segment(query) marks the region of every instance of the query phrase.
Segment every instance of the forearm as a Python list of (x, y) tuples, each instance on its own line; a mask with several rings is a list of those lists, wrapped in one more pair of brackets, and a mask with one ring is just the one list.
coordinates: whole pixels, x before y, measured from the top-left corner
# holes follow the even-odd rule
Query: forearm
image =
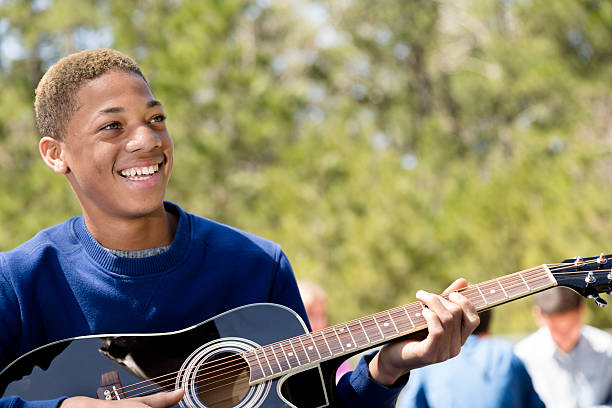
[(1, 398), (0, 401), (0, 408), (55, 408), (59, 407), (60, 403), (66, 398), (64, 397), (52, 400), (36, 401), (26, 401), (18, 397), (12, 396), (11, 397)]

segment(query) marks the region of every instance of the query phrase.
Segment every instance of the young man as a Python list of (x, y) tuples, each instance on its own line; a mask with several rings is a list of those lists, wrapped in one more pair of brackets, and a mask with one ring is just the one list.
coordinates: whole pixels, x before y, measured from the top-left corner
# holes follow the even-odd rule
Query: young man
[[(173, 144), (166, 127), (163, 106), (156, 100), (138, 65), (127, 56), (113, 50), (90, 50), (68, 56), (49, 69), (37, 87), (35, 107), (41, 138), (39, 146), (44, 161), (51, 169), (67, 178), (79, 201), (83, 214), (39, 233), (21, 246), (0, 256), (0, 368), (32, 349), (57, 340), (98, 333), (166, 332), (188, 327), (238, 306), (260, 302), (278, 303), (289, 307), (307, 320), (290, 264), (277, 244), (221, 224), (186, 213), (176, 205), (163, 200), (173, 164)], [(423, 311), (429, 327), (429, 336), (421, 342), (397, 342), (389, 344), (361, 363), (337, 385), (337, 396), (341, 405), (353, 407), (392, 407), (411, 369), (453, 357), (479, 322), (473, 304), (455, 291), (466, 284), (461, 279), (448, 288), (450, 300), (422, 291), (416, 295), (428, 308)], [(30, 403), (15, 397), (0, 399), (0, 407), (167, 407), (178, 403), (183, 390), (143, 398), (110, 402), (80, 397)]]
[(557, 287), (540, 293), (535, 296), (534, 314), (540, 329), (519, 342), (516, 346), (516, 353), (524, 362), (536, 389), (546, 406), (564, 408), (576, 408), (600, 406), (612, 407), (612, 336), (602, 330), (583, 324), (585, 309), (584, 299), (577, 293), (567, 288)]

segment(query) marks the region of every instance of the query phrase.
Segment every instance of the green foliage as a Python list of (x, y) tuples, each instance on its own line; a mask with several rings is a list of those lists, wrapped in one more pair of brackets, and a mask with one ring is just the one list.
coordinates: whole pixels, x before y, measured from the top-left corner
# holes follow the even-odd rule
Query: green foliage
[[(0, 1), (0, 46), (18, 43), (17, 52), (0, 54), (0, 108), (7, 113), (0, 118), (0, 249), (9, 250), (42, 229), (79, 213), (78, 205), (66, 182), (46, 168), (38, 157), (32, 107), (34, 87), (45, 69), (62, 55), (87, 47), (112, 46), (137, 58), (159, 99), (163, 101), (175, 144), (175, 170), (167, 196), (188, 210), (246, 229), (282, 243), (299, 278), (316, 279), (329, 289), (332, 321), (345, 320), (414, 300), (415, 290), (441, 291), (459, 275), (476, 282), (578, 255), (588, 256), (612, 250), (606, 241), (612, 228), (610, 189), (611, 94), (612, 6), (607, 1), (399, 1), (395, 0), (309, 1), (183, 0), (97, 1), (93, 0)], [(529, 299), (501, 307), (493, 327), (498, 333), (532, 330)], [(598, 310), (588, 315), (593, 324), (610, 327), (612, 317)]]

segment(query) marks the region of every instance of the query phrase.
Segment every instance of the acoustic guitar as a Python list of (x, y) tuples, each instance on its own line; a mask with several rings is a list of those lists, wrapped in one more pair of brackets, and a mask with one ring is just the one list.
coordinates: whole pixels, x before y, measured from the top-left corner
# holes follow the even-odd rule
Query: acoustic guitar
[[(61, 396), (89, 396), (109, 400), (117, 400), (146, 395), (163, 390), (184, 389), (186, 394), (178, 405), (183, 408), (269, 408), (286, 407), (313, 408), (334, 406), (335, 372), (342, 361), (352, 355), (399, 338), (425, 336), (427, 327), (422, 311), (424, 304), (416, 302), (309, 333), (301, 318), (289, 308), (272, 304), (254, 304), (234, 309), (192, 327), (177, 332), (150, 334), (113, 334), (78, 337), (59, 341), (36, 349), (18, 358), (0, 372), (0, 393), (4, 396), (16, 395), (28, 400), (52, 399)], [(557, 286), (567, 287), (586, 297), (592, 297), (600, 307), (607, 304), (599, 295), (612, 289), (611, 257), (603, 254), (598, 257), (569, 259), (557, 264), (546, 264), (467, 287), (459, 291), (481, 311)]]

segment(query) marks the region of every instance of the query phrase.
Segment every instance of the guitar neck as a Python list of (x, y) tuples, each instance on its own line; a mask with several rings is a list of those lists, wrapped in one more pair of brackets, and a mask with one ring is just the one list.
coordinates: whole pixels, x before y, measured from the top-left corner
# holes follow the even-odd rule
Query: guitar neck
[[(371, 348), (397, 338), (425, 329), (427, 325), (422, 313), (424, 306), (420, 301), (408, 304), (344, 323), (251, 350), (243, 354), (251, 369), (250, 383), (254, 384), (294, 372), (300, 371), (325, 361)], [(469, 299), (478, 311), (486, 310), (501, 304), (556, 286), (557, 282), (546, 264), (536, 267), (470, 286), (459, 291)]]

